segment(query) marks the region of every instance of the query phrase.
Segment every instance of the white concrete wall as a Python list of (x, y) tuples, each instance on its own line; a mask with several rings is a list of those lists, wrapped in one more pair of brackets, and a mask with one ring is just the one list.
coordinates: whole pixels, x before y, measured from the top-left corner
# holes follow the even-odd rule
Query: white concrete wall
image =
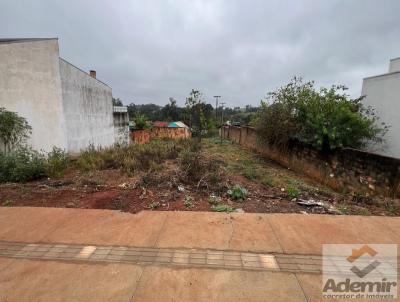
[(377, 114), (383, 122), (390, 126), (389, 131), (385, 137), (386, 143), (383, 150), (375, 149), (369, 150), (385, 155), (400, 158), (400, 72), (396, 72), (380, 76), (365, 78), (363, 82), (362, 94), (367, 97), (363, 100), (364, 104), (371, 106), (376, 109)]
[(112, 94), (111, 88), (103, 83), (64, 60), (60, 58), (59, 62), (62, 88), (63, 104), (66, 123), (68, 146), (68, 151), (73, 154), (77, 153), (86, 148), (91, 144), (98, 146), (109, 146), (113, 145), (115, 141), (114, 136), (113, 115)]
[(127, 111), (127, 107), (123, 106), (114, 106), (114, 118), (113, 116), (114, 124), (114, 131), (115, 143), (123, 145), (128, 144), (130, 143), (129, 132), (129, 116)]
[(396, 72), (400, 71), (400, 57), (395, 59), (390, 60), (389, 70), (390, 74), (392, 72)]
[(59, 64), (59, 51), (57, 38), (49, 40), (8, 43), (0, 43), (0, 107), (4, 107), (8, 110), (13, 111), (26, 118), (29, 123), (33, 128), (31, 137), (28, 142), (34, 148), (38, 150), (50, 151), (54, 145), (63, 149), (67, 149), (67, 141), (65, 127), (65, 122), (63, 112), (62, 97)]

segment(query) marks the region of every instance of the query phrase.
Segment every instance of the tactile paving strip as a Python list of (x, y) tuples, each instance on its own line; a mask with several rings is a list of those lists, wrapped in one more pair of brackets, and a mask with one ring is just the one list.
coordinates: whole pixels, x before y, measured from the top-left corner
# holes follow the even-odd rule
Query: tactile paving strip
[(225, 251), (205, 249), (177, 249), (145, 247), (84, 245), (63, 244), (26, 243), (16, 242), (0, 241), (0, 257), (55, 260), (64, 261), (105, 262), (118, 262), (138, 264), (159, 264), (177, 266), (220, 268), (233, 269), (265, 270), (274, 271), (312, 273), (320, 274), (322, 271), (322, 256), (256, 253), (252, 253), (236, 251)]

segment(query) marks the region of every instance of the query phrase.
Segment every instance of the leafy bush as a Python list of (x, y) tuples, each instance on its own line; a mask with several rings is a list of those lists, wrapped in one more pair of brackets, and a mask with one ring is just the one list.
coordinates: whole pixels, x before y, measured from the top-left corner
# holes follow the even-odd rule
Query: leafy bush
[(63, 150), (59, 148), (55, 147), (54, 146), (52, 151), (48, 153), (47, 158), (46, 172), (47, 176), (54, 177), (58, 178), (62, 176), (67, 168), (69, 164), (69, 158), (67, 153)]
[(8, 111), (4, 108), (0, 107), (0, 143), (4, 144), (5, 153), (9, 152), (13, 149), (22, 145), (29, 136), (31, 132), (31, 127), (28, 123), (25, 118), (19, 116), (17, 113)]
[(384, 123), (378, 124), (378, 120), (372, 108), (364, 108), (361, 102), (363, 98), (351, 99), (345, 94), (346, 86), (333, 86), (329, 89), (323, 88), (316, 90), (313, 82), (303, 83), (301, 78), (294, 78), (290, 83), (268, 94), (268, 103), (263, 101), (257, 117), (256, 126), (258, 132), (264, 143), (280, 146), (285, 146), (293, 139), (309, 145), (319, 150), (326, 151), (344, 147), (361, 148), (369, 142), (381, 143), (388, 127)]
[(46, 176), (46, 165), (47, 167), (46, 159), (44, 155), (38, 152), (28, 148), (20, 148), (7, 154), (0, 153), (0, 182), (24, 182), (42, 178)]
[(104, 166), (103, 159), (100, 155), (100, 150), (97, 150), (92, 143), (89, 147), (81, 152), (79, 158), (78, 158), (76, 163), (77, 165), (80, 169), (85, 171), (101, 169), (100, 168)]
[(6, 154), (0, 153), (0, 182), (25, 182), (38, 179), (45, 177), (61, 177), (69, 162), (67, 154), (63, 150), (56, 148), (46, 155), (26, 147), (21, 147)]
[(247, 190), (239, 185), (235, 185), (232, 189), (228, 190), (228, 195), (235, 200), (243, 200), (245, 199), (247, 194)]
[(141, 130), (147, 128), (148, 124), (147, 116), (138, 114), (139, 115), (136, 115), (134, 119), (135, 127), (136, 129)]
[(225, 212), (229, 213), (234, 211), (235, 210), (234, 208), (230, 206), (225, 204), (220, 204), (222, 205), (215, 205), (211, 207), (211, 210), (215, 212)]

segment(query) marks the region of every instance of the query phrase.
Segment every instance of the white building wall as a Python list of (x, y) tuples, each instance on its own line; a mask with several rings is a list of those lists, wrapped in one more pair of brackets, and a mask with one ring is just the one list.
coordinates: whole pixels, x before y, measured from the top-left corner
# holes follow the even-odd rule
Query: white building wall
[(113, 145), (115, 141), (114, 136), (113, 115), (112, 92), (110, 87), (96, 79), (61, 58), (59, 61), (61, 80), (64, 112), (66, 123), (68, 146), (68, 151), (73, 154), (77, 153), (86, 148), (91, 144), (95, 146), (109, 146)]
[(3, 107), (10, 111), (16, 112), (21, 116), (25, 117), (33, 129), (32, 134), (28, 142), (34, 148), (39, 150), (50, 151), (54, 145), (63, 149), (67, 149), (67, 143), (63, 111), (62, 98), (59, 64), (59, 52), (57, 39), (51, 39), (47, 40), (4, 43), (0, 43), (0, 107)]
[(113, 116), (114, 124), (114, 131), (115, 143), (117, 144), (124, 145), (129, 144), (130, 140), (129, 135), (129, 117), (128, 113), (127, 108), (126, 106), (114, 106), (114, 118)]
[(400, 57), (395, 59), (390, 60), (389, 73), (393, 72), (397, 72), (400, 71)]
[(377, 116), (379, 116), (381, 121), (386, 123), (390, 128), (385, 138), (386, 142), (381, 150), (372, 148), (371, 151), (377, 152), (389, 156), (400, 158), (400, 72), (391, 73), (379, 76), (366, 78), (363, 80), (362, 95), (367, 96), (363, 101), (365, 105), (370, 106), (376, 109)]

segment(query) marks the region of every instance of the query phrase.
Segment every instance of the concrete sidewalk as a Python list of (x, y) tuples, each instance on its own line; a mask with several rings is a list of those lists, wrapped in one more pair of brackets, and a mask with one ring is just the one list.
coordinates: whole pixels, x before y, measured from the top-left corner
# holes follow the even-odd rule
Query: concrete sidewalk
[[(0, 208), (0, 301), (321, 301), (321, 274), (306, 268), (310, 261), (318, 265), (324, 243), (400, 243), (400, 219), (387, 217), (339, 216), (284, 214), (231, 214), (200, 212), (144, 212), (134, 215), (115, 211), (43, 208)], [(267, 260), (257, 262), (260, 267), (247, 267), (244, 259), (236, 269), (234, 260), (237, 255)], [(167, 259), (165, 265), (150, 255), (175, 255)], [(75, 248), (79, 253), (67, 257), (65, 253)], [(289, 267), (282, 264), (283, 259), (291, 259)], [(104, 250), (109, 250), (107, 258), (101, 256)]]

